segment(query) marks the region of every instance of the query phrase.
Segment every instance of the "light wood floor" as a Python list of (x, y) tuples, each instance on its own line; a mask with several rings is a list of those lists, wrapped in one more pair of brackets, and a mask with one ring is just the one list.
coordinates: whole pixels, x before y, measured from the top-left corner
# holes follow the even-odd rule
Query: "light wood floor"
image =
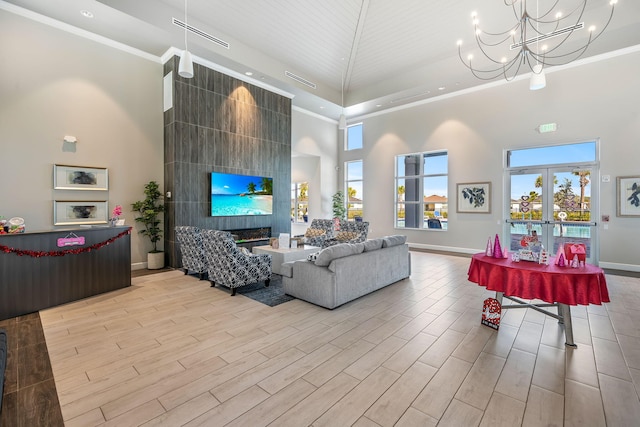
[(612, 304), (572, 308), (576, 349), (565, 348), (563, 332), (556, 320), (529, 309), (510, 310), (505, 313), (499, 333), (479, 324), (483, 299), (493, 294), (467, 281), (468, 258), (412, 251), (413, 274), (410, 278), (331, 311), (297, 300), (271, 308), (240, 295), (231, 297), (228, 291), (209, 287), (209, 283), (176, 271), (135, 278), (133, 287), (40, 312), (65, 426), (111, 425), (116, 426), (158, 425), (179, 426), (393, 426), (539, 426), (544, 425), (631, 426), (640, 424), (640, 278), (607, 275)]

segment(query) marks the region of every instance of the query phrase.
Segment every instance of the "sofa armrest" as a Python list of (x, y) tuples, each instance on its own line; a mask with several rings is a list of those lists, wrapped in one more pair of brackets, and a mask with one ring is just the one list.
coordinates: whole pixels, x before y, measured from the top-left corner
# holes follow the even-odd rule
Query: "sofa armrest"
[(281, 269), (281, 275), (284, 277), (292, 278), (293, 276), (293, 265), (295, 261), (292, 261), (281, 264), (280, 271)]

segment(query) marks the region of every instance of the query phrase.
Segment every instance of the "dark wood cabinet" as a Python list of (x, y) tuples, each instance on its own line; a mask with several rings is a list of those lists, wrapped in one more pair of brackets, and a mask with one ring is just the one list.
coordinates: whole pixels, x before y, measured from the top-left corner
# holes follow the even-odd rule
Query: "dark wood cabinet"
[[(92, 227), (28, 233), (0, 235), (0, 320), (18, 316), (110, 291), (126, 287), (131, 285), (131, 227)], [(71, 233), (85, 239), (85, 244), (63, 247), (57, 247), (58, 239), (68, 237)], [(81, 253), (67, 253), (62, 256), (36, 256), (43, 253), (60, 255), (62, 251), (76, 251)]]

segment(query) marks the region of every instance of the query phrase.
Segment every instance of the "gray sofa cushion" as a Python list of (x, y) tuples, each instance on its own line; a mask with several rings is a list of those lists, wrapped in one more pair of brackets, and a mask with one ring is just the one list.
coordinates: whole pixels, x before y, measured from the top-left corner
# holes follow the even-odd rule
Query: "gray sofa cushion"
[(364, 252), (367, 252), (377, 250), (382, 248), (383, 243), (383, 239), (381, 238), (378, 238), (374, 239), (368, 240), (364, 242)]
[(345, 243), (343, 244), (339, 244), (325, 248), (318, 255), (315, 262), (315, 265), (320, 266), (328, 266), (334, 259), (346, 257), (351, 255), (355, 255), (363, 252), (364, 248), (364, 244), (360, 243), (354, 244)]
[(395, 235), (391, 236), (387, 236), (383, 238), (383, 243), (382, 247), (385, 248), (404, 244), (406, 241), (406, 236), (402, 235)]

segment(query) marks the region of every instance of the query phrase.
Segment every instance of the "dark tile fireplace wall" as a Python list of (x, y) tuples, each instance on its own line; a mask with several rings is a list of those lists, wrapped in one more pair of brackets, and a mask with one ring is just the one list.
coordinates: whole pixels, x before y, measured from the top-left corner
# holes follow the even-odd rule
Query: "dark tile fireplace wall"
[[(270, 227), (273, 235), (290, 232), (291, 131), (291, 99), (258, 87), (198, 64), (194, 64), (194, 79), (184, 79), (177, 74), (179, 57), (175, 57), (164, 65), (164, 76), (173, 71), (173, 107), (164, 113), (164, 137), (165, 155), (164, 190), (172, 193), (166, 200), (164, 247), (171, 267), (180, 267), (181, 263), (175, 240), (174, 225), (192, 225), (204, 228), (228, 230)], [(210, 175), (213, 171), (227, 173), (273, 177), (273, 215), (257, 216), (210, 217)]]

